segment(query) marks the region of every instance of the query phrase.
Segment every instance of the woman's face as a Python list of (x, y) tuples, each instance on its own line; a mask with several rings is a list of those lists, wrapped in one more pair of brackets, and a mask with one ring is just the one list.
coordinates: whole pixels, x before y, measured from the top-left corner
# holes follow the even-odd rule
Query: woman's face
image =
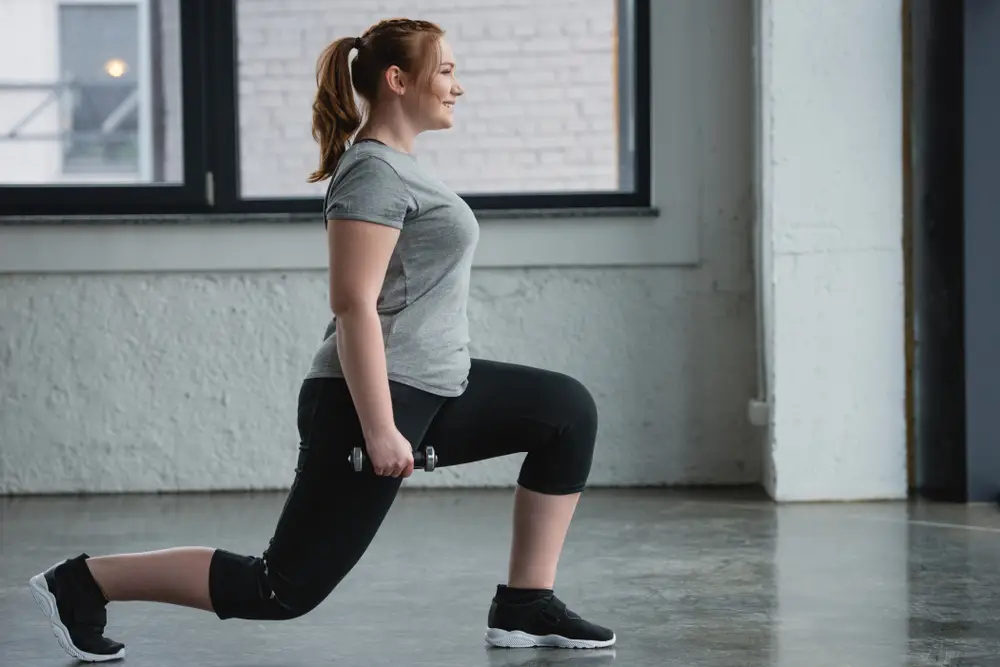
[(464, 92), (456, 77), (456, 61), (450, 44), (442, 38), (439, 43), (440, 49), (440, 58), (437, 66), (430, 79), (429, 91), (411, 89), (414, 94), (412, 101), (412, 108), (420, 131), (452, 128), (454, 121), (454, 107), (457, 100)]

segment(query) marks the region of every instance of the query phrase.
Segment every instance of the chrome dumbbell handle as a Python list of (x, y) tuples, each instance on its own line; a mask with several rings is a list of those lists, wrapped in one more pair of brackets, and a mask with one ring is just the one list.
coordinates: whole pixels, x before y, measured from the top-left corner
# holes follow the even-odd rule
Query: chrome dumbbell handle
[[(414, 461), (414, 469), (421, 469), (427, 472), (431, 472), (436, 469), (437, 461), (437, 457), (433, 447), (427, 446), (426, 451), (418, 450), (413, 453)], [(354, 448), (352, 453), (348, 458), (355, 472), (360, 472), (364, 467), (366, 460), (365, 454), (363, 448), (359, 446)]]

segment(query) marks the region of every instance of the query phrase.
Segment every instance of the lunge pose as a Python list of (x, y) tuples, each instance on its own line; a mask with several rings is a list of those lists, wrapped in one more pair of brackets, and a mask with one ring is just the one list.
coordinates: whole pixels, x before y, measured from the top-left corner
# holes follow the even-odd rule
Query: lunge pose
[[(473, 253), (479, 237), (478, 222), (464, 200), (423, 169), (411, 152), (418, 133), (452, 127), (454, 106), (462, 94), (453, 53), (440, 27), (424, 21), (392, 19), (374, 25), (360, 37), (339, 39), (323, 51), (317, 66), (318, 89), (313, 106), (313, 135), (321, 147), (319, 166), (309, 181), (330, 181), (325, 199), (332, 322), (300, 389), (298, 408), (299, 448), (295, 480), (269, 543), (260, 555), (239, 555), (219, 548), (181, 547), (142, 553), (69, 558), (31, 579), (30, 586), (64, 649), (81, 660), (100, 661), (124, 657), (124, 645), (105, 636), (108, 601), (156, 601), (206, 610), (223, 619), (283, 620), (302, 616), (319, 605), (362, 558), (389, 510), (403, 480), (414, 470), (414, 452), (434, 451), (438, 468), (525, 452), (514, 495), (513, 536), (506, 582), (498, 585), (486, 615), (486, 641), (494, 646), (594, 648), (613, 645), (616, 634), (571, 612), (554, 593), (557, 565), (571, 519), (590, 472), (597, 428), (596, 406), (587, 388), (571, 377), (542, 369), (470, 358), (466, 309)], [(347, 460), (357, 446), (363, 447), (365, 466), (360, 472)], [(364, 115), (351, 88), (362, 97)]]

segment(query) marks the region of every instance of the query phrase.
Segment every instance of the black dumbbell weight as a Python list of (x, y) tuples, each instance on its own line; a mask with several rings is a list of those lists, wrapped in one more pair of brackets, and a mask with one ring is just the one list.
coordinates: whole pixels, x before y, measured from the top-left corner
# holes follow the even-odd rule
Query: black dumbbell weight
[[(428, 445), (426, 452), (418, 450), (413, 453), (414, 463), (414, 469), (421, 469), (425, 471), (430, 472), (436, 468), (437, 458), (434, 448)], [(366, 463), (366, 458), (362, 447), (354, 447), (352, 455), (347, 458), (351, 463), (355, 472), (360, 472), (364, 467)]]

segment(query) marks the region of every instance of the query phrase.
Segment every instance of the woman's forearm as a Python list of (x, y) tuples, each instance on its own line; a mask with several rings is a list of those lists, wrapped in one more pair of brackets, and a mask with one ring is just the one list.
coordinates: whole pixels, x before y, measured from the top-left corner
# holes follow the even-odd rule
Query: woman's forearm
[(353, 309), (337, 316), (337, 348), (340, 361), (365, 436), (395, 428), (387, 372), (384, 343), (381, 324), (377, 311), (373, 309)]

